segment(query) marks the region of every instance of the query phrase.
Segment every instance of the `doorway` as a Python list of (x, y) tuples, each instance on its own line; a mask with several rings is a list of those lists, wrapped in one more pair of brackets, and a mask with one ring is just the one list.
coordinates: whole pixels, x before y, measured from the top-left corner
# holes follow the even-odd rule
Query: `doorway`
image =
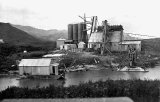
[(52, 66), (52, 74), (55, 75), (55, 66)]

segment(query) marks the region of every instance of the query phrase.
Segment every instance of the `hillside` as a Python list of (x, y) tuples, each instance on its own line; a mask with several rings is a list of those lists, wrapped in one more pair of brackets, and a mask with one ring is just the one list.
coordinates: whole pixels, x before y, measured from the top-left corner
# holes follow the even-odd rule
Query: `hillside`
[(41, 41), (37, 39), (27, 33), (16, 28), (12, 26), (8, 23), (0, 23), (0, 39), (2, 39), (5, 41), (3, 42), (14, 44), (18, 45), (16, 44), (31, 44), (36, 43)]
[(58, 30), (54, 29), (50, 30), (45, 30), (36, 28), (29, 26), (15, 25), (13, 24), (11, 25), (21, 30), (26, 32), (31, 35), (42, 40), (49, 41), (55, 41), (60, 38), (67, 38), (67, 31), (65, 30)]
[(0, 22), (0, 39), (3, 39), (4, 42), (7, 43), (15, 45), (28, 46), (26, 45), (33, 46), (39, 46), (37, 47), (46, 46), (53, 46), (53, 47), (55, 46), (55, 42), (43, 41), (34, 37), (27, 33), (19, 29), (14, 27), (10, 24), (8, 23), (4, 23)]

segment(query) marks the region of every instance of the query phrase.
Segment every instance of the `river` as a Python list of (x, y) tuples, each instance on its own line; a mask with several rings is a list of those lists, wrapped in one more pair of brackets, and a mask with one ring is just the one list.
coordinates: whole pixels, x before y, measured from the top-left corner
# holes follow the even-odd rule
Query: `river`
[[(13, 86), (22, 87), (34, 88), (39, 87), (45, 87), (51, 85), (60, 86), (64, 86), (66, 87), (70, 85), (77, 85), (82, 82), (95, 81), (102, 80), (104, 81), (110, 79), (114, 80), (125, 79), (143, 79), (141, 80), (149, 79), (153, 80), (157, 79), (160, 80), (160, 66), (156, 66), (155, 68), (148, 68), (149, 72), (119, 72), (113, 71), (110, 69), (92, 70), (87, 71), (83, 72), (74, 72), (66, 73), (65, 78), (67, 79), (65, 80), (46, 79), (27, 79), (17, 80), (18, 78), (18, 76), (12, 76), (0, 75), (0, 91), (4, 90), (9, 87)], [(138, 98), (134, 100), (136, 101), (134, 102), (159, 102), (159, 99), (149, 98)]]
[(148, 79), (152, 79), (150, 80), (159, 79), (160, 81), (160, 66), (156, 66), (155, 68), (149, 68), (149, 72), (119, 72), (113, 71), (109, 69), (93, 70), (88, 71), (84, 72), (74, 72), (66, 73), (66, 79), (65, 81), (61, 80), (43, 79), (28, 79), (16, 80), (19, 78), (16, 76), (8, 76), (0, 75), (0, 92), (8, 87), (12, 86), (23, 87), (35, 88), (36, 87), (45, 87), (51, 85), (60, 86), (64, 86), (66, 87), (70, 85), (77, 85), (82, 82), (94, 81), (103, 80), (103, 81), (109, 79), (115, 80), (124, 79), (143, 79), (141, 80)]

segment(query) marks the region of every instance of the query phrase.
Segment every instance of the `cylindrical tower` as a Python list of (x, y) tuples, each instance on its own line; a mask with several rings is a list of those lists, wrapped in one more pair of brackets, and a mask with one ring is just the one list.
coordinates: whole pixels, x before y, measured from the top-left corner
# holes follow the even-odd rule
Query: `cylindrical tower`
[(83, 28), (83, 23), (79, 23), (78, 26), (78, 42), (82, 41)]
[(83, 23), (82, 26), (83, 30), (82, 31), (82, 40), (83, 42), (87, 42), (88, 37), (87, 36), (87, 29), (86, 31), (87, 27), (86, 29), (86, 24)]
[(78, 40), (78, 24), (73, 24), (73, 39), (76, 43)]
[(73, 24), (68, 24), (68, 40), (73, 40)]

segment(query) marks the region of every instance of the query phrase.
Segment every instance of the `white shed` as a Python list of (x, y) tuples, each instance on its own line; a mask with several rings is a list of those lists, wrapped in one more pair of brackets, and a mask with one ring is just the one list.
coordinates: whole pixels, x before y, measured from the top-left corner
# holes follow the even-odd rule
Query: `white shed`
[(53, 75), (58, 75), (58, 65), (60, 64), (53, 62), (55, 61), (49, 58), (42, 58), (40, 59), (22, 59), (19, 64), (18, 67), (19, 65), (19, 74), (22, 75), (26, 74), (31, 75), (50, 75), (55, 74)]
[(78, 44), (78, 48), (84, 49), (85, 47), (85, 43), (83, 42), (79, 42)]
[(60, 48), (60, 45), (63, 45), (65, 43), (66, 39), (60, 38), (58, 40), (57, 38), (56, 45), (57, 43), (57, 48)]

